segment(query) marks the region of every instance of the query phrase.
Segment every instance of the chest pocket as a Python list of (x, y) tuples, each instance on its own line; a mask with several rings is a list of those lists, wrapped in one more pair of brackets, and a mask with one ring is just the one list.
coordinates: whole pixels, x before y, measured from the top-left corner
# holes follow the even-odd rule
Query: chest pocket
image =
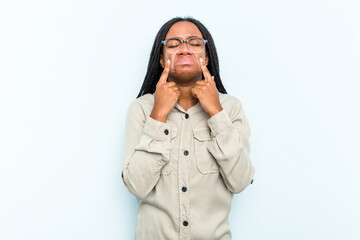
[(174, 127), (171, 127), (170, 130), (170, 134), (172, 149), (170, 157), (170, 161), (168, 163), (164, 165), (160, 171), (160, 174), (167, 175), (168, 175), (172, 172), (173, 168), (174, 161), (173, 160), (176, 153), (175, 143), (177, 135), (178, 135), (178, 129)]
[(193, 132), (195, 152), (198, 170), (203, 174), (218, 173), (219, 171), (219, 166), (215, 159), (212, 155), (207, 149), (207, 146), (210, 144), (211, 138), (210, 132), (208, 128), (202, 128), (200, 129), (193, 129)]

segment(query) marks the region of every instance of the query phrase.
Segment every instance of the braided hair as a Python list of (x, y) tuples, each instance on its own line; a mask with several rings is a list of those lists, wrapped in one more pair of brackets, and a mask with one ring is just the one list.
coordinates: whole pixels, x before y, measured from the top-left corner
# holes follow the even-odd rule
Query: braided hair
[(180, 21), (186, 21), (194, 23), (198, 28), (203, 35), (204, 39), (208, 41), (206, 45), (206, 51), (208, 54), (209, 59), (207, 68), (211, 74), (214, 78), (218, 91), (222, 93), (227, 94), (227, 93), (221, 81), (219, 70), (218, 56), (213, 39), (211, 35), (207, 29), (202, 23), (195, 19), (191, 17), (175, 17), (166, 22), (160, 29), (156, 36), (151, 52), (146, 75), (144, 81), (137, 97), (137, 98), (148, 93), (154, 93), (156, 89), (156, 85), (163, 71), (163, 69), (160, 63), (160, 54), (162, 50), (162, 41), (173, 24)]

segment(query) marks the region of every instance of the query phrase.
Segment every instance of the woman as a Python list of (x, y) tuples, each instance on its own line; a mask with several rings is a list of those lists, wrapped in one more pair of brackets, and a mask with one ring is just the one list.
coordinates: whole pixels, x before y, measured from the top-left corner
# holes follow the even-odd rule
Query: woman
[(154, 240), (191, 239), (202, 240), (219, 239), (223, 240), (232, 239), (228, 218), (233, 194), (242, 192), (253, 181), (254, 169), (249, 158), (249, 125), (240, 102), (237, 98), (227, 94), (220, 78), (217, 53), (212, 37), (206, 28), (198, 21), (192, 18), (173, 18), (163, 25), (157, 35), (152, 50), (146, 76), (138, 97), (130, 104), (127, 114), (124, 165), (122, 173), (123, 181), (127, 190), (140, 199), (136, 229), (136, 240)]

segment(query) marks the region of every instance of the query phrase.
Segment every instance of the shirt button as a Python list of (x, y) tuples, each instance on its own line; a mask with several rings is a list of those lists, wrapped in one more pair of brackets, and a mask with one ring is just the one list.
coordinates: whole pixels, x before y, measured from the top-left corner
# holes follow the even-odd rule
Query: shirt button
[(169, 132), (168, 129), (165, 129), (164, 133), (165, 133), (167, 136)]
[(186, 221), (184, 221), (183, 224), (184, 226), (188, 226), (188, 222)]
[(190, 153), (186, 150), (184, 152), (185, 157), (186, 156)]
[(252, 178), (251, 184), (252, 184), (254, 180)]
[(188, 119), (189, 118), (189, 114), (185, 114), (185, 118)]
[(187, 188), (186, 187), (182, 187), (182, 191), (185, 192), (187, 191)]

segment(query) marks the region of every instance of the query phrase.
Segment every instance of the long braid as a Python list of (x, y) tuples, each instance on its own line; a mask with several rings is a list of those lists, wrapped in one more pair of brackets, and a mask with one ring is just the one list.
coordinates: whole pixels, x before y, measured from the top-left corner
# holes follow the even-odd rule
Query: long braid
[(163, 25), (160, 29), (156, 36), (151, 52), (146, 75), (144, 81), (140, 90), (138, 94), (137, 98), (148, 93), (154, 93), (156, 89), (156, 85), (162, 73), (163, 69), (160, 64), (160, 54), (162, 51), (162, 41), (173, 24), (179, 21), (188, 21), (194, 23), (199, 29), (203, 36), (208, 42), (206, 45), (206, 50), (208, 54), (209, 59), (208, 66), (207, 65), (209, 71), (214, 78), (218, 91), (225, 94), (227, 93), (221, 81), (219, 70), (219, 66), (217, 53), (213, 39), (211, 35), (204, 25), (194, 18), (188, 17), (185, 18), (177, 17), (170, 20)]
[(209, 59), (208, 68), (210, 73), (214, 76), (214, 78), (218, 91), (222, 93), (227, 93), (225, 88), (222, 83), (220, 76), (220, 72), (218, 60), (218, 57), (215, 45), (212, 37), (208, 30), (207, 30), (199, 21), (197, 26), (202, 33), (204, 37), (204, 39), (208, 40), (207, 53), (208, 51)]

